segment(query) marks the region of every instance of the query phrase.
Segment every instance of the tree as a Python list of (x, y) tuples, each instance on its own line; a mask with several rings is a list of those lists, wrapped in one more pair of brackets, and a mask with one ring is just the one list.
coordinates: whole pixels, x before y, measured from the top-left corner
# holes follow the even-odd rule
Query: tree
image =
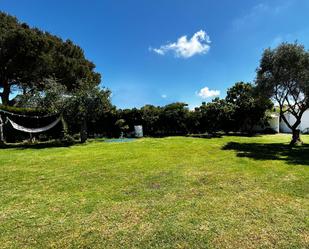
[(187, 128), (187, 132), (192, 134), (196, 134), (200, 133), (200, 111), (199, 113), (198, 108), (194, 109), (196, 110), (190, 110), (188, 113), (186, 123)]
[[(309, 105), (309, 53), (303, 46), (296, 43), (293, 44), (283, 43), (274, 49), (266, 49), (263, 54), (260, 63), (260, 65), (257, 71), (257, 78), (256, 82), (259, 92), (272, 99), (279, 105), (280, 117), (292, 131), (292, 139), (290, 145), (292, 145), (301, 142), (299, 127), (303, 113), (308, 109)], [(287, 113), (289, 113), (295, 117), (295, 122), (290, 124), (285, 115)]]
[(87, 141), (88, 135), (87, 122), (94, 122), (99, 119), (102, 115), (110, 110), (112, 106), (110, 100), (110, 96), (111, 92), (105, 89), (101, 89), (98, 87), (90, 87), (87, 85), (83, 85), (83, 88), (80, 88), (74, 91), (72, 95), (69, 95), (65, 108), (64, 113), (68, 117), (76, 123), (80, 125), (80, 135), (82, 144)]
[(141, 123), (142, 119), (140, 110), (136, 108), (131, 108), (133, 109), (129, 109), (119, 110), (119, 114), (121, 118), (125, 120), (127, 125), (128, 125), (128, 129), (130, 129), (130, 127), (133, 131), (133, 127), (136, 125), (142, 124)]
[(126, 131), (127, 132), (129, 130), (129, 126), (127, 125), (125, 120), (123, 119), (118, 119), (115, 123), (115, 125), (119, 131), (120, 133), (120, 134), (121, 139), (124, 135)]
[(242, 130), (252, 133), (253, 127), (258, 124), (263, 124), (266, 120), (266, 111), (273, 106), (272, 102), (267, 98), (258, 95), (253, 85), (249, 83), (238, 82), (227, 91), (226, 101), (234, 106), (233, 118), (233, 125), (232, 129), (237, 131)]
[(231, 130), (232, 118), (234, 110), (234, 106), (223, 99), (215, 98), (212, 102), (208, 103), (203, 102), (201, 106), (198, 108), (196, 108), (196, 112), (200, 112), (200, 122), (201, 128), (199, 129), (203, 132), (215, 133), (219, 131), (222, 131), (227, 132)]
[(67, 92), (66, 87), (60, 84), (54, 79), (43, 79), (42, 81), (47, 86), (42, 90), (36, 86), (32, 86), (32, 91), (27, 93), (21, 94), (16, 96), (14, 100), (16, 107), (26, 108), (30, 108), (30, 110), (36, 110), (45, 112), (50, 114), (54, 114), (61, 113), (61, 120), (63, 128), (62, 133), (63, 138), (68, 135), (68, 128), (67, 123), (64, 118), (63, 114), (67, 104)]
[(142, 122), (144, 133), (144, 134), (151, 135), (155, 135), (157, 134), (159, 129), (160, 129), (159, 124), (160, 115), (161, 111), (161, 107), (157, 107), (152, 105), (146, 105), (141, 108)]
[(183, 134), (187, 133), (187, 119), (189, 111), (188, 106), (186, 103), (179, 102), (175, 102), (167, 105), (162, 108), (160, 115), (160, 122), (161, 126), (163, 129), (164, 133), (169, 134)]
[[(63, 115), (65, 120), (69, 123), (80, 126), (80, 135), (82, 143), (86, 142), (88, 136), (87, 127), (87, 122), (94, 122), (106, 113), (110, 111), (112, 107), (110, 100), (110, 91), (107, 89), (102, 89), (98, 87), (93, 87), (92, 84), (82, 83), (78, 84), (82, 87), (76, 89), (73, 91), (69, 91), (62, 85), (53, 79), (45, 79), (44, 82), (48, 82), (47, 87), (43, 90), (36, 88), (34, 88), (32, 93), (18, 96), (16, 101), (18, 106), (23, 107), (30, 107), (34, 109), (40, 109), (50, 113), (59, 113)], [(63, 119), (63, 125), (66, 126), (66, 123)]]
[(64, 41), (58, 37), (42, 31), (36, 28), (31, 28), (26, 24), (20, 22), (15, 18), (0, 11), (0, 89), (3, 89), (0, 93), (2, 104), (7, 105), (11, 105), (14, 103), (9, 98), (12, 91), (20, 90), (25, 94), (33, 91), (34, 86), (42, 89), (46, 86), (43, 78), (56, 78), (62, 84), (66, 86), (68, 90), (73, 90), (80, 87), (79, 83), (86, 83), (95, 86), (100, 83), (100, 75), (94, 71), (95, 65), (86, 59), (82, 49), (74, 44), (71, 40)]

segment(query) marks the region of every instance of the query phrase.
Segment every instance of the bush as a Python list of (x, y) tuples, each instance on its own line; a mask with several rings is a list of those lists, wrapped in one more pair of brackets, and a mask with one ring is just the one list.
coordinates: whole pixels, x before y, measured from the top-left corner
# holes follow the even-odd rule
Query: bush
[(33, 116), (37, 115), (39, 116), (48, 114), (45, 111), (36, 109), (28, 108), (23, 108), (11, 106), (0, 105), (0, 110), (6, 111), (12, 113), (22, 115), (26, 115)]
[(76, 134), (75, 134), (72, 136), (74, 140), (80, 140), (80, 134), (78, 133)]
[(265, 128), (263, 131), (264, 134), (277, 134), (277, 132), (271, 128)]
[(66, 134), (68, 135), (66, 135), (61, 139), (61, 143), (64, 145), (68, 145), (66, 146), (73, 145), (75, 142), (75, 138), (74, 140), (73, 136)]

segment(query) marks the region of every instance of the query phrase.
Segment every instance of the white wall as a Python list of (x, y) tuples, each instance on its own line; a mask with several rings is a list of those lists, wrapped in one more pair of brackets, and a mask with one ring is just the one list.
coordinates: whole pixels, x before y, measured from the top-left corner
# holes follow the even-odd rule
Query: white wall
[(270, 129), (274, 130), (274, 132), (278, 133), (280, 132), (280, 128), (279, 115), (275, 114), (272, 114), (269, 118), (268, 122), (269, 124), (268, 126), (264, 127), (260, 126), (256, 126), (254, 127), (254, 131), (259, 132), (263, 132), (266, 128), (270, 128)]
[(273, 129), (276, 133), (279, 133), (280, 131), (280, 120), (279, 115), (277, 115), (273, 114), (272, 116), (271, 114), (271, 117), (268, 122), (269, 122), (269, 128)]
[(304, 132), (309, 128), (309, 110), (308, 110), (303, 114), (302, 119), (300, 127), (301, 125), (301, 131)]
[[(309, 110), (306, 110), (303, 115), (301, 120), (301, 124), (297, 127), (302, 131), (300, 132), (306, 132), (304, 131), (308, 128), (309, 130)], [(281, 120), (280, 125), (280, 132), (287, 133), (291, 133), (291, 131), (287, 126), (283, 120)], [(296, 120), (294, 116), (292, 114), (288, 113), (286, 113), (285, 116), (289, 124), (293, 125), (294, 124)]]

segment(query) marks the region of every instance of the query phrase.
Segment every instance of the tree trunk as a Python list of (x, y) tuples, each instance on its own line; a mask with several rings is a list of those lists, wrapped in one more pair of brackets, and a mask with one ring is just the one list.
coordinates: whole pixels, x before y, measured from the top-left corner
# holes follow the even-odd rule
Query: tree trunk
[(81, 143), (85, 143), (87, 140), (87, 123), (86, 119), (84, 119), (81, 124), (80, 137)]
[(301, 144), (303, 143), (300, 138), (300, 131), (299, 129), (296, 129), (292, 130), (292, 139), (290, 143), (290, 146), (293, 146), (297, 144)]
[(10, 86), (8, 81), (4, 81), (2, 82), (3, 86), (3, 90), (1, 94), (0, 93), (1, 97), (1, 100), (3, 105), (9, 105), (9, 100), (10, 90)]

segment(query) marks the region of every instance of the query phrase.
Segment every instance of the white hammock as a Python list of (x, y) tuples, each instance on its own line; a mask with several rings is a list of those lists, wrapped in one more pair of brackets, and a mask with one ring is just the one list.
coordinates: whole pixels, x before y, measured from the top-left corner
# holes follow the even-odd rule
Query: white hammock
[(30, 128), (24, 127), (20, 125), (19, 125), (13, 121), (8, 118), (7, 118), (8, 120), (11, 124), (14, 129), (25, 132), (30, 133), (37, 133), (44, 132), (48, 130), (49, 130), (57, 125), (61, 119), (60, 116), (59, 118), (50, 124), (44, 127), (38, 128)]

